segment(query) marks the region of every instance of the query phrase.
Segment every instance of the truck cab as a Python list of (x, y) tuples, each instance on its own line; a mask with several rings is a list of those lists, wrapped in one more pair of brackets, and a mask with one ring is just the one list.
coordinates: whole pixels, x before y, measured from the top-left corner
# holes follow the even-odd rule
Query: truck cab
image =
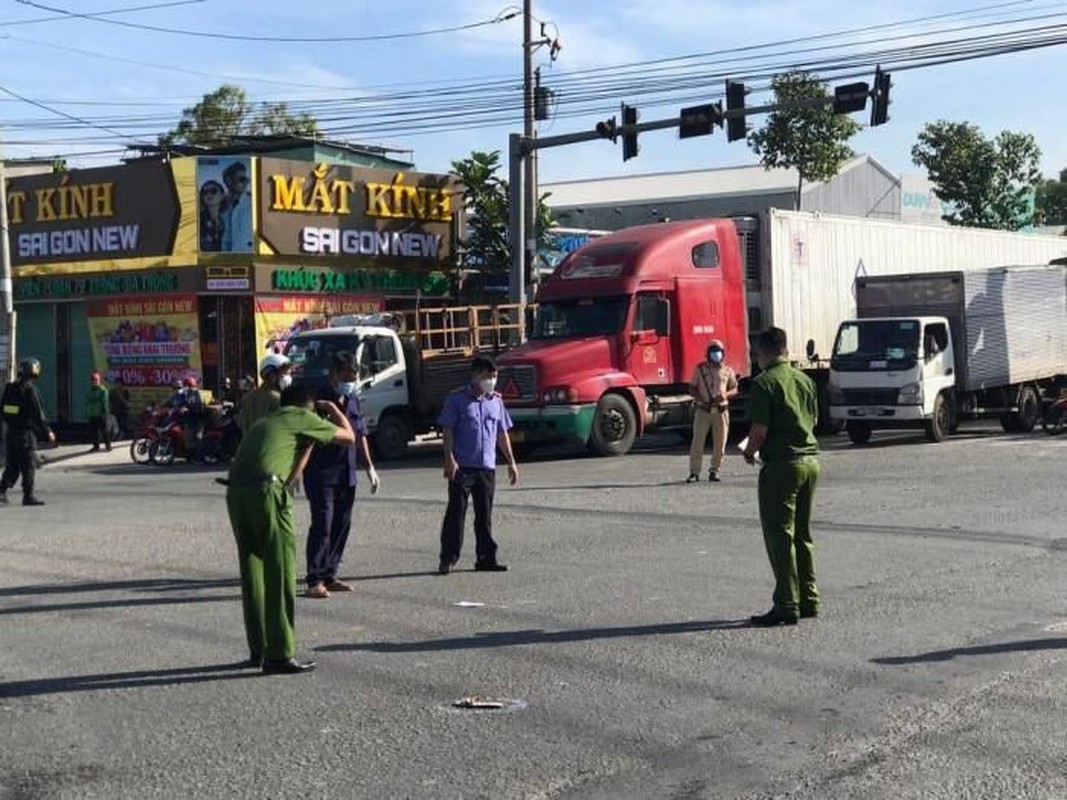
[(742, 377), (750, 370), (743, 268), (736, 229), (730, 220), (704, 220), (639, 226), (598, 238), (567, 256), (538, 291), (536, 320), (527, 342), (501, 356), (498, 386), (515, 423), (514, 440), (521, 444), (555, 440), (581, 442), (600, 455), (619, 455), (629, 451), (638, 435), (653, 427), (688, 424), (692, 408), (687, 386), (711, 339), (721, 339), (726, 346), (727, 362)]
[(330, 328), (308, 331), (295, 335), (287, 342), (286, 355), (292, 361), (295, 378), (315, 388), (327, 386), (330, 363), (336, 353), (345, 352), (354, 353), (359, 364), (359, 395), (369, 435), (373, 436), (384, 413), (390, 408), (408, 406), (407, 366), (401, 341), (396, 331), (375, 319), (359, 320), (341, 317), (332, 320)]
[(831, 417), (844, 424), (853, 443), (866, 443), (875, 429), (929, 426), (935, 439), (955, 428), (956, 423), (951, 404), (944, 401), (955, 385), (955, 347), (948, 318), (932, 316), (908, 318), (883, 317), (847, 320), (839, 326), (831, 358), (829, 391)]

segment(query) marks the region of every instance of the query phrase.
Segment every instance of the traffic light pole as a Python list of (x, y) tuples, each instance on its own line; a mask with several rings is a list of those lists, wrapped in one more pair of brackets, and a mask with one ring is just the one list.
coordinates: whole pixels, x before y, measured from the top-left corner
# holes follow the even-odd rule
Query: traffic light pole
[[(525, 165), (532, 154), (539, 150), (604, 139), (616, 141), (619, 136), (681, 127), (681, 115), (670, 118), (644, 122), (633, 125), (614, 125), (614, 117), (605, 132), (594, 130), (536, 138), (513, 134), (509, 136), (509, 239), (512, 259), (509, 284), (510, 302), (524, 305), (527, 301), (526, 235), (534, 235), (526, 230), (526, 206)], [(718, 110), (715, 122), (719, 124), (734, 117), (745, 117), (789, 109), (833, 105), (833, 96), (794, 101), (786, 104), (770, 104), (735, 110)]]

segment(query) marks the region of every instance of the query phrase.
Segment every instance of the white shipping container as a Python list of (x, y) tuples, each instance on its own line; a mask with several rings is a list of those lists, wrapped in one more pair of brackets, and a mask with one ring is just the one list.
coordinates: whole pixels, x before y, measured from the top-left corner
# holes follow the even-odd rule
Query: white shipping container
[(803, 354), (807, 340), (813, 340), (820, 357), (828, 358), (839, 322), (856, 316), (855, 281), (857, 277), (930, 272), (965, 271), (1011, 265), (1046, 265), (1053, 259), (1067, 257), (1067, 238), (977, 229), (934, 226), (776, 210), (772, 209), (761, 221), (764, 257), (760, 275), (760, 302), (763, 325), (782, 327), (787, 333), (794, 358)]

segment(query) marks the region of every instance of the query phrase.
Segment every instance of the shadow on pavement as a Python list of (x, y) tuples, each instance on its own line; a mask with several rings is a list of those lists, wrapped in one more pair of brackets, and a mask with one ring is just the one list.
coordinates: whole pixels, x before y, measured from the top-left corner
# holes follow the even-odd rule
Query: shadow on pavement
[(1046, 638), (1014, 641), (987, 645), (955, 648), (908, 656), (891, 656), (871, 659), (872, 663), (887, 665), (901, 665), (945, 661), (949, 661), (959, 656), (976, 656), (1015, 652), (1028, 652), (1067, 649), (1067, 638)]
[(202, 589), (239, 587), (240, 583), (239, 579), (181, 579), (162, 578), (125, 581), (108, 581), (73, 583), (39, 584), (0, 588), (0, 597), (48, 595), (53, 594), (73, 594), (93, 592), (122, 591), (148, 592), (191, 591)]
[(260, 675), (260, 670), (251, 670), (245, 662), (169, 669), (124, 672), (36, 679), (22, 681), (0, 682), (0, 698), (24, 697), (49, 694), (176, 685), (256, 677)]
[(537, 644), (555, 644), (613, 638), (651, 636), (738, 629), (748, 627), (750, 622), (746, 620), (723, 620), (695, 621), (609, 628), (594, 628), (552, 632), (535, 629), (479, 634), (473, 636), (415, 642), (379, 642), (375, 643), (326, 645), (315, 648), (318, 652), (345, 652), (366, 651), (384, 653), (401, 653), (434, 652), (474, 649), (482, 649)]
[(157, 598), (133, 598), (75, 603), (66, 603), (31, 605), (5, 608), (0, 608), (0, 616), (37, 613), (96, 610), (115, 608), (147, 607), (169, 605), (186, 605), (216, 602), (232, 602), (241, 600), (239, 595), (216, 595), (212, 596), (171, 597)]
[(634, 489), (655, 488), (685, 484), (685, 480), (672, 480), (663, 482), (645, 483), (614, 483), (579, 485), (551, 486), (536, 486), (520, 485), (506, 488), (508, 492), (535, 492), (539, 493), (584, 490), (623, 489)]

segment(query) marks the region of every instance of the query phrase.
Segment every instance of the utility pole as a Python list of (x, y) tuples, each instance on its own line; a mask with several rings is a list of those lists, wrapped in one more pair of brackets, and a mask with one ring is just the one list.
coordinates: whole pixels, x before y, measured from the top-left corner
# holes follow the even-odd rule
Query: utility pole
[(14, 308), (13, 283), (11, 266), (5, 164), (2, 152), (0, 152), (0, 298), (2, 298), (2, 327), (0, 327), (0, 375), (5, 383), (15, 379), (16, 341), (16, 318)]
[[(536, 151), (530, 151), (524, 154), (524, 187), (523, 198), (524, 214), (523, 218), (524, 238), (514, 243), (513, 247), (524, 253), (522, 282), (525, 296), (525, 286), (531, 281), (536, 260), (537, 174)], [(523, 67), (524, 115), (523, 136), (528, 141), (535, 139), (535, 91), (533, 79), (533, 52), (536, 46), (533, 37), (532, 0), (523, 0)]]

